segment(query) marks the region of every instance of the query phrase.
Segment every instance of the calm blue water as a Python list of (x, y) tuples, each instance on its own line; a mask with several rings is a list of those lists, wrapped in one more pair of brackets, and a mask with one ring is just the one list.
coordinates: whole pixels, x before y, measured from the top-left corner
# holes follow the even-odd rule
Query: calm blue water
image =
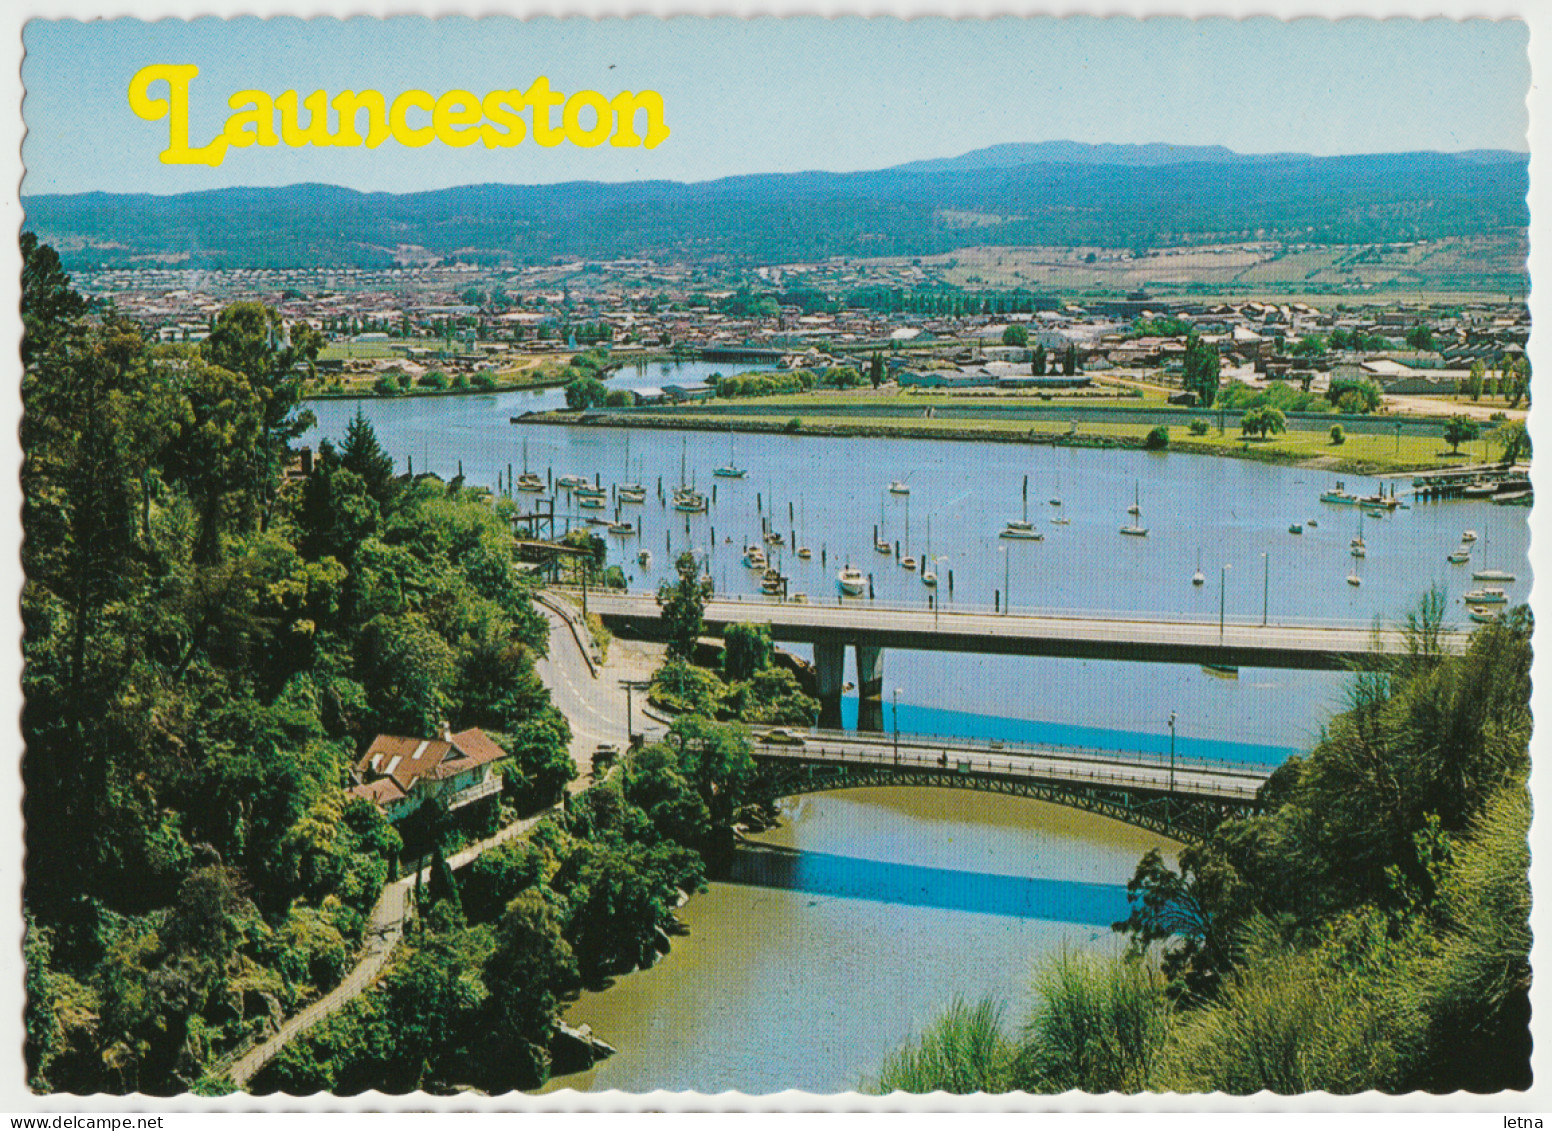
[[(1170, 735), (1092, 726), (979, 714), (902, 702), (898, 709), (898, 729), (904, 734), (949, 736), (1030, 744), (1053, 744), (1091, 748), (1104, 751), (1141, 752), (1167, 757), (1170, 751)], [(1300, 751), (1300, 747), (1264, 745), (1176, 734), (1175, 755), (1182, 759), (1216, 760), (1267, 766), (1277, 766)], [(847, 729), (856, 729), (859, 701), (854, 695), (842, 698), (842, 722)], [(896, 722), (893, 704), (884, 703), (884, 732), (893, 732)]]
[(967, 871), (813, 851), (781, 852), (755, 849), (739, 851), (727, 882), (827, 896), (943, 910), (1103, 927), (1128, 917), (1129, 910), (1126, 885)]
[[(646, 505), (620, 508), (640, 529), (639, 537), (610, 538), (611, 552), (636, 588), (652, 590), (670, 574), (674, 555), (688, 548), (702, 558), (720, 593), (756, 594), (759, 576), (742, 565), (742, 549), (772, 527), (788, 535), (788, 549), (773, 552), (792, 587), (816, 602), (839, 602), (834, 574), (847, 561), (870, 573), (878, 602), (926, 608), (930, 596), (947, 608), (987, 608), (1006, 601), (1014, 611), (1094, 611), (1258, 624), (1263, 621), (1399, 622), (1431, 583), (1446, 588), (1452, 621), (1464, 622), (1472, 567), (1514, 569), (1510, 601), (1525, 601), (1530, 588), (1528, 511), (1473, 501), (1428, 502), (1377, 520), (1317, 499), (1335, 478), (1325, 472), (1174, 453), (1112, 452), (1046, 446), (513, 425), (511, 416), (557, 403), (558, 391), (473, 397), (319, 402), (313, 438), (341, 435), (359, 405), (398, 464), (493, 486), (509, 469), (639, 480), (650, 487)], [(1177, 714), (1177, 751), (1264, 762), (1314, 743), (1323, 724), (1345, 705), (1346, 675), (1328, 672), (1242, 671), (1237, 682), (1218, 679), (1193, 666), (896, 651), (885, 655), (886, 702), (899, 687), (903, 728), (988, 737), (1043, 737), (1120, 748), (1167, 749), (1169, 715)], [(611, 378), (616, 385), (701, 381), (718, 365), (652, 363)], [(680, 470), (715, 499), (708, 515), (684, 516), (657, 497), (681, 480)], [(904, 552), (937, 562), (937, 593), (872, 546), (875, 528)], [(1045, 540), (1011, 543), (997, 536), (1004, 523), (1027, 512)], [(1452, 566), (1444, 560), (1467, 528), (1480, 533), (1471, 566)], [(563, 492), (557, 501), (557, 534), (588, 519)], [(1119, 536), (1135, 498), (1148, 538)], [(731, 458), (750, 471), (744, 480), (713, 479), (711, 471)], [(1359, 562), (1347, 550), (1361, 524), (1369, 554)], [(1373, 493), (1379, 481), (1345, 475), (1349, 490)], [(886, 491), (897, 478), (910, 484), (908, 497)], [(813, 548), (812, 561), (797, 559), (793, 543)], [(643, 547), (654, 555), (650, 569), (636, 564)], [(1207, 583), (1190, 584), (1199, 566)]]

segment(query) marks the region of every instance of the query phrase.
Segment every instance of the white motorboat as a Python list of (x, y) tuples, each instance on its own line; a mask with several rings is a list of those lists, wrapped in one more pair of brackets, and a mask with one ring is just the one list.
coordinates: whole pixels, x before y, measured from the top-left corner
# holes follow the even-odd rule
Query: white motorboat
[(847, 565), (840, 570), (837, 575), (838, 585), (842, 592), (848, 595), (860, 595), (865, 589), (867, 582), (866, 577), (860, 569)]
[(890, 493), (898, 495), (908, 496), (910, 493), (910, 487), (906, 482), (897, 480), (890, 483), (888, 489)]
[(1464, 600), (1469, 604), (1479, 605), (1496, 604), (1506, 604), (1508, 599), (1505, 589), (1494, 587), (1482, 587), (1464, 593)]

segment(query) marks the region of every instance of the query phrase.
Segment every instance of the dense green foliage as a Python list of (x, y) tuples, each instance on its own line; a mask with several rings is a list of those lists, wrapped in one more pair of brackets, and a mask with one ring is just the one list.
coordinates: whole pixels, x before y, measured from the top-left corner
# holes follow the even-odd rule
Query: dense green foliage
[(1194, 332), (1188, 339), (1184, 358), (1182, 384), (1184, 390), (1197, 394), (1197, 403), (1204, 407), (1211, 407), (1217, 397), (1220, 378), (1220, 358), (1216, 348), (1207, 344)]
[(1458, 451), (1460, 444), (1477, 439), (1480, 435), (1480, 425), (1476, 420), (1463, 416), (1456, 415), (1451, 417), (1444, 427), (1443, 437), (1451, 446), (1452, 453)]
[(1523, 1089), (1530, 1084), (1529, 850), (1530, 623), (1525, 609), (1477, 633), (1466, 656), (1443, 657), (1436, 646), (1443, 597), (1435, 590), (1407, 620), (1412, 647), (1389, 671), (1354, 676), (1349, 709), (1336, 717), (1307, 757), (1291, 759), (1264, 786), (1261, 813), (1225, 821), (1206, 842), (1189, 845), (1173, 863), (1156, 850), (1144, 857), (1128, 889), (1133, 913), (1115, 927), (1131, 939), (1125, 956), (1059, 954), (1038, 972), (1031, 1018), (1019, 1034), (1007, 1033), (996, 1005), (957, 1006), (894, 1054), (872, 1086), (878, 1090), (1182, 1091), (1275, 1092)]
[(263, 1085), (295, 1092), (417, 1089), (444, 1092), (463, 1084), (494, 1091), (537, 1086), (551, 1073), (556, 1011), (576, 990), (655, 962), (676, 926), (672, 914), (683, 894), (703, 888), (708, 865), (726, 856), (754, 769), (747, 737), (740, 728), (690, 718), (673, 727), (666, 741), (630, 753), (616, 773), (574, 798), (563, 821), (541, 824), (531, 838), (488, 851), (465, 871), (453, 906), (440, 905), (425, 916), (382, 983), (290, 1045), (266, 1072)]
[(1244, 410), (1260, 408), (1274, 408), (1286, 415), (1290, 413), (1329, 413), (1335, 410), (1334, 401), (1318, 393), (1306, 392), (1282, 382), (1270, 382), (1263, 388), (1254, 388), (1237, 380), (1231, 380), (1221, 389), (1217, 401), (1219, 407), (1230, 410)]
[(310, 420), (298, 398), (319, 342), (257, 303), (228, 306), (203, 345), (150, 346), (131, 323), (86, 318), (51, 252), (27, 239), (23, 303), (27, 364), (23, 378), (25, 711), (28, 1082), (42, 1090), (180, 1092), (202, 1078), (225, 1050), (326, 990), (352, 962), (367, 917), (401, 852), (401, 836), (373, 805), (346, 795), (347, 770), (375, 732), (431, 735), (445, 722), (513, 737), (513, 780), (543, 794), (570, 777), (568, 730), (533, 671), (546, 631), (515, 574), (505, 503), (427, 478), (400, 477), (360, 416), (339, 444), (323, 443), (310, 478), (287, 479), (288, 447)]
[(715, 382), (716, 394), (719, 398), (757, 397), (798, 393), (812, 388), (815, 382), (815, 374), (805, 369), (774, 372), (758, 372), (721, 378)]

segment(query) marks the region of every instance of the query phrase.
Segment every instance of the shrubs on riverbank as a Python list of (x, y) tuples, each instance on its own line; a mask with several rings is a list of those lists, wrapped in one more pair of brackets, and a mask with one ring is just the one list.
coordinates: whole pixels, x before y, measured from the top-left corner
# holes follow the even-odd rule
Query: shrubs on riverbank
[(1388, 672), (1355, 676), (1349, 710), (1336, 717), (1307, 759), (1292, 758), (1263, 789), (1264, 812), (1224, 822), (1207, 842), (1183, 849), (1177, 867), (1149, 852), (1128, 888), (1133, 914), (1116, 928), (1131, 939), (1125, 956), (1059, 955), (1037, 974), (1032, 1017), (1018, 1033), (1009, 1033), (996, 1006), (955, 1006), (890, 1059), (870, 1085), (874, 1090), (1213, 1091), (1502, 1090), (1530, 1085), (1528, 774), (1530, 626), (1527, 610), (1478, 632), (1465, 657), (1438, 656), (1428, 625), (1438, 623), (1436, 605), (1412, 618), (1416, 649)]
[(559, 1009), (577, 991), (654, 962), (677, 928), (672, 913), (684, 893), (702, 889), (708, 869), (727, 856), (755, 766), (742, 728), (689, 718), (674, 726), (667, 741), (631, 753), (616, 771), (572, 800), (564, 817), (539, 825), (527, 841), (515, 840), (487, 852), (455, 879), (422, 893), (422, 913), (380, 984), (285, 1048), (256, 1083), (256, 1090), (353, 1092), (371, 1088), (397, 1093), (420, 1089), (443, 1093), (468, 1084), (489, 1092), (536, 1087), (549, 1076)]

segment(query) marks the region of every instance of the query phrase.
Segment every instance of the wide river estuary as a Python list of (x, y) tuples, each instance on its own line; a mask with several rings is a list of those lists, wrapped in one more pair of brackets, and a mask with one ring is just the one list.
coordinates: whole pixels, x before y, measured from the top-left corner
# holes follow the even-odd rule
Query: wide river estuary
[[(1433, 583), (1445, 588), (1450, 621), (1465, 624), (1472, 570), (1489, 566), (1519, 575), (1504, 587), (1516, 605), (1530, 593), (1527, 511), (1475, 501), (1423, 503), (1376, 518), (1318, 500), (1337, 478), (1327, 472), (1181, 454), (991, 444), (532, 426), (509, 419), (559, 400), (549, 393), (315, 403), (319, 436), (339, 438), (359, 406), (397, 463), (495, 488), (509, 470), (643, 483), (647, 502), (618, 508), (639, 533), (606, 538), (634, 588), (656, 588), (684, 549), (697, 553), (721, 593), (758, 594), (758, 574), (743, 565), (743, 549), (771, 528), (787, 537), (778, 565), (812, 602), (837, 602), (836, 571), (850, 563), (869, 573), (878, 603), (968, 608), (1010, 601), (1013, 612), (1067, 610), (1255, 623), (1399, 621)], [(1125, 882), (1156, 837), (1078, 811), (978, 793), (893, 789), (809, 796), (788, 803), (785, 822), (741, 854), (734, 873), (680, 911), (689, 931), (655, 967), (583, 996), (566, 1015), (621, 1049), (618, 1055), (551, 1086), (589, 1089), (835, 1092), (857, 1087), (893, 1047), (958, 996), (999, 995), (1022, 1017), (1032, 967), (1059, 946), (1117, 946), (1108, 924), (1126, 915)], [(885, 729), (1167, 751), (1172, 711), (1180, 754), (1272, 764), (1309, 747), (1346, 695), (1344, 674), (1243, 669), (1232, 679), (1192, 666), (892, 652), (884, 658)], [(702, 380), (711, 366), (650, 367), (614, 378), (624, 386)], [(682, 478), (715, 498), (706, 514), (684, 515), (660, 501)], [(873, 546), (875, 526), (892, 547), (937, 566), (937, 591)], [(597, 517), (559, 494), (556, 533)], [(1041, 541), (1000, 539), (1004, 524), (1027, 515)], [(1446, 562), (1467, 529), (1477, 533), (1469, 565)], [(713, 478), (713, 469), (731, 462), (748, 471), (744, 479)], [(1346, 476), (1348, 491), (1376, 493), (1379, 481)], [(1121, 525), (1147, 526), (1147, 537), (1121, 536)], [(1367, 555), (1354, 559), (1349, 543), (1361, 535)]]

